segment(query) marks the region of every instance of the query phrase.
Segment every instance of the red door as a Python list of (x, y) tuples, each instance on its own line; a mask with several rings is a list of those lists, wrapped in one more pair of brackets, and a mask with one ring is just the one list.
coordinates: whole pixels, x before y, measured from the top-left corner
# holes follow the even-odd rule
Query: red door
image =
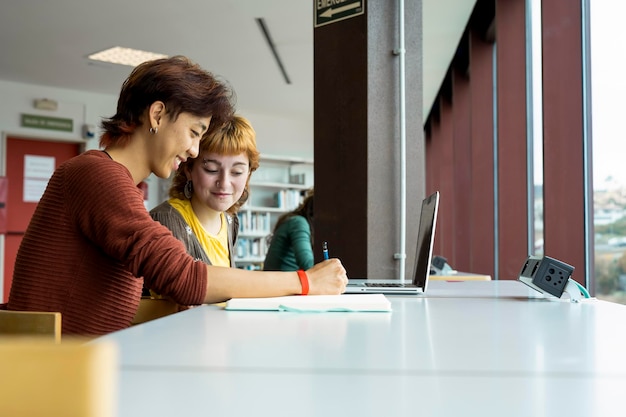
[(16, 255), (23, 236), (37, 204), (38, 197), (44, 189), (51, 172), (63, 162), (81, 153), (81, 144), (8, 137), (7, 142), (6, 166), (7, 188), (6, 215), (6, 228), (4, 262), (3, 302), (8, 301)]

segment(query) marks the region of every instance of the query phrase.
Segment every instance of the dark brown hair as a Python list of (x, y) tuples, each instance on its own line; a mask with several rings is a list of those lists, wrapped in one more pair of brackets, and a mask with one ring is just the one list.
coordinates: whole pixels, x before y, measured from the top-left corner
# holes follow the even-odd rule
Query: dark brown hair
[(157, 101), (164, 102), (168, 117), (174, 122), (182, 112), (201, 117), (212, 117), (208, 131), (212, 132), (232, 117), (234, 110), (234, 93), (224, 82), (218, 81), (216, 77), (182, 55), (145, 62), (135, 67), (122, 86), (115, 116), (102, 121), (101, 125), (104, 132), (100, 140), (100, 146), (125, 145), (133, 132), (144, 123), (143, 118), (151, 104)]

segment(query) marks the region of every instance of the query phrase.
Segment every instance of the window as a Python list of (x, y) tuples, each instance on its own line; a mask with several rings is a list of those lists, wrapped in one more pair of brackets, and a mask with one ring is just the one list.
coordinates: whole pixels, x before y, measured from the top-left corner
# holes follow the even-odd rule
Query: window
[(626, 31), (623, 25), (623, 17), (626, 12), (626, 2), (593, 1), (590, 6), (591, 85), (592, 92), (593, 179), (595, 266), (595, 289), (597, 298), (626, 304), (626, 141), (623, 136), (623, 122), (624, 116), (623, 99), (626, 95), (626, 82), (623, 71), (626, 59), (618, 47), (626, 42)]

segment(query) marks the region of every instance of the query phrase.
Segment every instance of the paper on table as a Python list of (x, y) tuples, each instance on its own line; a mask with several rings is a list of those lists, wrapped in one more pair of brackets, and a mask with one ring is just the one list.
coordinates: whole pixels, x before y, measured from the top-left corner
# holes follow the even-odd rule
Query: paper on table
[(389, 300), (382, 294), (343, 294), (341, 295), (325, 295), (291, 296), (263, 298), (235, 298), (228, 301), (225, 308), (227, 310), (257, 310), (280, 311), (303, 312), (391, 312), (391, 306)]

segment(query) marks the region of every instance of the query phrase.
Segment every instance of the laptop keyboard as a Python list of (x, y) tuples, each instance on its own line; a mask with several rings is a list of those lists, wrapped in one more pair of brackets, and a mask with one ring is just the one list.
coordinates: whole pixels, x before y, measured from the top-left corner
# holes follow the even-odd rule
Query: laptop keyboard
[(388, 283), (387, 283), (365, 283), (365, 286), (372, 287), (377, 287), (390, 288), (388, 287), (397, 288), (415, 288), (415, 285), (411, 284)]

